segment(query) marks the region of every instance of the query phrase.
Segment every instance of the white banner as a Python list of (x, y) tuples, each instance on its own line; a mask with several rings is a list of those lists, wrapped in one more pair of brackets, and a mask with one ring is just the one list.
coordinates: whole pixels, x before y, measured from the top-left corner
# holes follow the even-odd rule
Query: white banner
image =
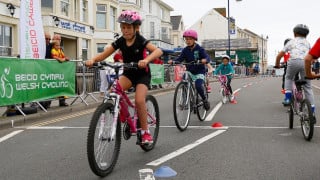
[(19, 1), (21, 2), (20, 11), (20, 41), (19, 46), (20, 44), (20, 58), (33, 59), (44, 59), (45, 57), (46, 49), (44, 33), (41, 14), (40, 0), (22, 0), (24, 1)]

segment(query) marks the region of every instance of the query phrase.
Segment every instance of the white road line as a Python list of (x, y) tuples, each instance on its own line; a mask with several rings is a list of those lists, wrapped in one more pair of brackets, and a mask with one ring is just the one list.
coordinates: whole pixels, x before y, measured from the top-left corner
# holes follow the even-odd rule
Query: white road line
[[(222, 106), (222, 102), (220, 101), (214, 108), (206, 118), (205, 121), (211, 121), (214, 117), (215, 115), (219, 110)], [(241, 90), (241, 88), (239, 88), (237, 89), (232, 93), (234, 94)]]
[(236, 128), (251, 129), (288, 129), (288, 127), (270, 127), (256, 126), (227, 126), (227, 127), (232, 128)]
[(0, 143), (18, 134), (24, 131), (25, 130), (17, 130), (15, 131), (14, 131), (7, 135), (1, 138), (0, 139)]
[(209, 140), (214, 137), (217, 136), (222, 133), (226, 131), (227, 130), (218, 130), (214, 132), (194, 142), (179, 149), (158, 159), (147, 164), (145, 165), (152, 166), (157, 166), (163, 163), (180, 155), (192, 149), (208, 140)]
[(66, 127), (54, 126), (30, 126), (25, 129), (31, 130), (29, 129), (33, 130), (36, 129), (39, 130), (43, 130), (41, 129), (47, 130), (51, 129), (58, 130), (64, 129)]
[(215, 115), (222, 106), (222, 102), (220, 101), (214, 108), (206, 118), (205, 121), (211, 121)]

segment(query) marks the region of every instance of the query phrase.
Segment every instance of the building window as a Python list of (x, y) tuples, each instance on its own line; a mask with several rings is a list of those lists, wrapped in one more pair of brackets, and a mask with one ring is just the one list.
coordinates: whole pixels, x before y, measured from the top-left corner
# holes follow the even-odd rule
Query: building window
[(51, 0), (41, 0), (41, 10), (45, 12), (49, 12), (50, 13), (51, 12), (52, 14), (53, 10), (53, 1)]
[(98, 43), (97, 46), (97, 53), (102, 53), (103, 52), (105, 47), (107, 44), (108, 43)]
[(153, 39), (155, 38), (155, 23), (154, 22), (150, 22), (150, 38)]
[(87, 58), (88, 60), (88, 40), (87, 39), (83, 39), (82, 42), (82, 59), (86, 60)]
[(168, 36), (169, 38), (168, 33), (168, 29), (166, 27), (162, 27), (161, 30), (161, 40), (166, 41), (164, 42), (169, 42), (169, 39)]
[(110, 9), (110, 30), (116, 31), (114, 30), (116, 30), (115, 26), (116, 22), (116, 15), (117, 9), (116, 8), (111, 6)]
[(82, 13), (81, 16), (81, 21), (87, 22), (87, 11), (88, 13), (87, 8), (87, 1), (85, 0), (83, 0), (81, 12)]
[(0, 24), (0, 56), (12, 56), (12, 28), (11, 26), (3, 25)]
[(149, 13), (152, 13), (152, 0), (149, 0)]
[(99, 4), (97, 5), (96, 20), (96, 27), (99, 29), (106, 29), (106, 20), (107, 22), (106, 16), (107, 18), (106, 13), (107, 13), (106, 9), (106, 5)]
[(69, 16), (69, 11), (70, 5), (69, 0), (61, 0), (61, 14), (65, 16)]
[(164, 11), (161, 7), (160, 9), (160, 19), (163, 20), (164, 18)]

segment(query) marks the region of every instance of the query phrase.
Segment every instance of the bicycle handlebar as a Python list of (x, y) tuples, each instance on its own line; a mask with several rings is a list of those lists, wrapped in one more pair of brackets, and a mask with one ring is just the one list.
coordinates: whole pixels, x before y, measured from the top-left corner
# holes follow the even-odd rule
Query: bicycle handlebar
[(118, 69), (122, 67), (127, 68), (137, 69), (138, 67), (138, 63), (134, 62), (128, 63), (121, 63), (119, 62), (113, 63), (103, 61), (94, 63), (93, 62), (93, 66), (91, 67), (101, 68), (105, 66), (115, 69), (117, 69), (118, 67)]

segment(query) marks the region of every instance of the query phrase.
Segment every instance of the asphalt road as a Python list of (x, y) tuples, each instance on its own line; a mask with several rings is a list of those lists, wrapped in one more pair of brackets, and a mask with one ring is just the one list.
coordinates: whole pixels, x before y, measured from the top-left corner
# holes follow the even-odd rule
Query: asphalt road
[[(122, 140), (121, 150), (118, 162), (112, 173), (104, 179), (124, 180), (139, 179), (139, 170), (149, 168), (154, 171), (163, 166), (168, 166), (177, 172), (176, 176), (169, 179), (189, 180), (234, 179), (307, 179), (320, 179), (320, 147), (319, 128), (315, 129), (314, 137), (310, 143), (303, 139), (297, 116), (294, 129), (288, 129), (288, 118), (287, 109), (280, 104), (284, 96), (280, 92), (280, 78), (259, 78), (236, 79), (231, 83), (236, 94), (237, 104), (223, 104), (209, 121), (200, 122), (196, 115), (192, 115), (189, 127), (185, 132), (178, 131), (174, 124), (172, 110), (173, 92), (165, 92), (156, 95), (160, 107), (161, 127), (158, 142), (155, 149), (147, 153), (135, 145), (135, 137), (127, 141)], [(81, 112), (67, 115), (59, 115), (31, 124), (24, 124), (26, 126), (0, 130), (0, 180), (7, 180), (30, 179), (34, 180), (53, 179), (79, 180), (100, 179), (92, 173), (89, 167), (86, 154), (86, 139), (89, 122), (94, 109), (90, 109)], [(218, 94), (219, 83), (211, 83), (213, 91), (210, 95), (211, 111), (220, 101)], [(215, 122), (220, 122), (225, 126), (221, 129), (215, 129), (210, 126)], [(315, 98), (319, 99), (320, 92), (315, 90)], [(180, 154), (182, 148), (188, 148), (185, 152)], [(159, 160), (160, 164), (155, 164), (155, 160)], [(163, 156), (170, 157), (166, 160)], [(318, 102), (317, 109), (320, 109)]]

